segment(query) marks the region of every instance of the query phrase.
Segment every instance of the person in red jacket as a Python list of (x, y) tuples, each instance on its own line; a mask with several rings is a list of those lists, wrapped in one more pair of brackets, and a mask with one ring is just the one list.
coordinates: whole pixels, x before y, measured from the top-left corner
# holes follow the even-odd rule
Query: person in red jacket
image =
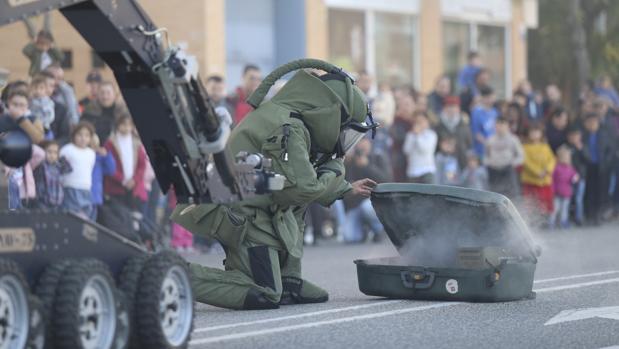
[(104, 182), (104, 191), (106, 196), (119, 202), (134, 210), (139, 208), (147, 199), (147, 194), (144, 184), (144, 175), (146, 168), (146, 163), (147, 159), (145, 150), (139, 139), (136, 135), (134, 125), (129, 115), (122, 115), (116, 120), (114, 132), (104, 145), (107, 151), (111, 153), (116, 163), (116, 170), (114, 174), (110, 176), (106, 176)]
[(228, 108), (232, 115), (235, 125), (238, 125), (249, 112), (254, 109), (245, 101), (255, 90), (261, 84), (262, 78), (260, 69), (257, 65), (248, 64), (243, 68), (242, 82), (241, 86), (237, 87), (234, 93), (230, 95), (227, 99)]

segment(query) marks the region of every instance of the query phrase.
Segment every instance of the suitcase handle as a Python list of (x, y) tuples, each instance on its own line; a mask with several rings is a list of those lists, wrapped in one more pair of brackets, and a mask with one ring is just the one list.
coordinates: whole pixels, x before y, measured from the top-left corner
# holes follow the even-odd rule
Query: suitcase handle
[[(433, 284), (435, 279), (435, 273), (426, 271), (416, 272), (403, 271), (400, 273), (402, 284), (403, 282), (404, 287), (414, 289), (426, 289), (431, 288)], [(419, 282), (416, 280), (419, 279)]]

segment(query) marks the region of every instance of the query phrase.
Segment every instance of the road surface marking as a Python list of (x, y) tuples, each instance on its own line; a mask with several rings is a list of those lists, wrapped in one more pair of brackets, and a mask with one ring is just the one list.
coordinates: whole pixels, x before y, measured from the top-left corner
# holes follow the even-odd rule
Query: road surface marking
[(386, 305), (407, 302), (404, 300), (400, 300), (380, 301), (380, 300), (373, 303), (353, 306), (329, 309), (286, 316), (269, 318), (251, 321), (207, 327), (194, 329), (194, 333), (198, 333), (217, 330), (242, 326), (248, 326), (258, 324), (288, 320), (334, 313), (368, 308), (381, 305)]
[(574, 275), (561, 277), (550, 278), (548, 279), (538, 280), (534, 281), (536, 284), (555, 281), (568, 280), (579, 278), (602, 276), (619, 273), (619, 270), (613, 270), (609, 271), (599, 272), (587, 274)]
[[(244, 332), (207, 338), (191, 340), (190, 345), (197, 345), (245, 338), (302, 329), (318, 327), (326, 325), (343, 323), (389, 316), (434, 309), (463, 304), (463, 302), (443, 302), (429, 305), (381, 312), (347, 317), (329, 320), (311, 322), (302, 324)], [(561, 286), (538, 289), (533, 291), (540, 293), (551, 292), (592, 286), (619, 282), (619, 278), (609, 279)]]
[(588, 282), (577, 284), (566, 285), (553, 287), (549, 287), (536, 290), (533, 290), (537, 293), (540, 293), (558, 291), (569, 289), (579, 288), (604, 284), (613, 283), (619, 282), (619, 278), (614, 278), (610, 279), (607, 279)]
[(583, 308), (566, 310), (562, 311), (558, 314), (549, 320), (544, 324), (545, 326), (557, 324), (565, 322), (575, 321), (588, 319), (593, 318), (603, 318), (608, 319), (619, 320), (619, 306), (606, 306), (608, 307), (603, 307)]
[(446, 307), (463, 303), (459, 302), (445, 302), (443, 303), (437, 303), (425, 306), (415, 307), (382, 312), (354, 316), (336, 319), (320, 321), (288, 326), (283, 327), (252, 331), (214, 337), (195, 340), (190, 341), (190, 345), (196, 345), (244, 338), (249, 337), (276, 333), (308, 328), (318, 327), (331, 324), (342, 323), (376, 318), (407, 313)]
[[(248, 326), (281, 321), (308, 317), (341, 312), (357, 310), (382, 305), (387, 305), (396, 303), (407, 302), (406, 300), (389, 300), (385, 301), (377, 301), (374, 303), (338, 308), (334, 308), (326, 310), (311, 312), (279, 317), (275, 317), (257, 320), (244, 322), (196, 328), (193, 333), (199, 333), (220, 330), (230, 328), (235, 328), (241, 326)], [(610, 274), (619, 273), (619, 270), (611, 270), (613, 271), (598, 272), (594, 273), (574, 275), (538, 280), (534, 283), (540, 283), (563, 280), (607, 275)]]

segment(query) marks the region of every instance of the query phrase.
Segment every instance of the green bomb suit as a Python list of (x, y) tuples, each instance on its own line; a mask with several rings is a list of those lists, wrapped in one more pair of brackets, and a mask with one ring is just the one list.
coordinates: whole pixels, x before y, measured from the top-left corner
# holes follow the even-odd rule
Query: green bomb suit
[(263, 103), (251, 113), (233, 130), (228, 143), (229, 150), (234, 154), (243, 151), (262, 154), (273, 161), (273, 170), (286, 177), (285, 189), (228, 205), (214, 204), (178, 205), (172, 215), (173, 220), (193, 233), (214, 238), (222, 244), (226, 253), (225, 270), (190, 264), (192, 283), (197, 301), (220, 307), (235, 309), (272, 309), (284, 304), (326, 302), (329, 293), (301, 277), (301, 259), (303, 252), (303, 220), (307, 206), (314, 201), (327, 206), (351, 190), (351, 186), (344, 178), (344, 167), (341, 158), (329, 160), (315, 169), (309, 154), (320, 153), (332, 154), (337, 144), (341, 126), (345, 121), (342, 115), (360, 122), (365, 120), (367, 109), (362, 93), (357, 87), (339, 79), (326, 80), (300, 69), (271, 100)]

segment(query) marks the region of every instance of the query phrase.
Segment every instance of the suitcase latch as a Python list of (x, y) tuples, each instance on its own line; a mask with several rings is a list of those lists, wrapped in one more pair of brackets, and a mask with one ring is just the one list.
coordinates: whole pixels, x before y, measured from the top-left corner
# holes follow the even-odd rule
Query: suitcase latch
[(423, 271), (403, 271), (400, 273), (402, 284), (403, 282), (404, 287), (412, 289), (427, 289), (433, 286), (435, 275), (433, 272)]

